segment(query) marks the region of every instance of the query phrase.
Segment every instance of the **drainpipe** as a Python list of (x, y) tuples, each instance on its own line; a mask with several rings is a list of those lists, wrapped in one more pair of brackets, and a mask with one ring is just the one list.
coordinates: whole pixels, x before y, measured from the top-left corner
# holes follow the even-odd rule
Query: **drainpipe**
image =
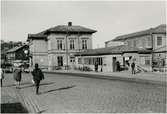
[(150, 37), (151, 35), (152, 47), (152, 53), (151, 51), (152, 57), (151, 59), (152, 63), (151, 62), (152, 69), (152, 73), (153, 71), (153, 59), (154, 61), (153, 55), (154, 45), (154, 41), (153, 36), (152, 29), (151, 27)]
[(65, 70), (68, 70), (68, 47), (67, 39), (68, 35), (68, 31), (67, 30), (66, 37), (66, 66), (65, 66), (67, 69)]

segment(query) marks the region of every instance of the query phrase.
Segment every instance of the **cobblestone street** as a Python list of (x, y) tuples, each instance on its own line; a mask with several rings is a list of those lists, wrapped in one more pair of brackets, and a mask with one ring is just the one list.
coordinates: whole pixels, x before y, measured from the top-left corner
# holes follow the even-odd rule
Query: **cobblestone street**
[(49, 74), (45, 74), (45, 80), (41, 82), (40, 91), (40, 95), (35, 95), (35, 89), (31, 82), (31, 74), (24, 74), (22, 78), (22, 82), (21, 89), (17, 90), (15, 88), (13, 85), (14, 81), (13, 80), (13, 75), (7, 74), (5, 77), (4, 88), (3, 86), (2, 91), (5, 90), (5, 91), (12, 88), (16, 91), (15, 92), (23, 96), (24, 102), (28, 102), (27, 106), (29, 106), (28, 108), (36, 110), (36, 112), (51, 113), (61, 112), (65, 113), (69, 112), (74, 113), (74, 112), (83, 113), (111, 113), (109, 112), (116, 113), (145, 113), (152, 112), (156, 113), (161, 112), (166, 112), (166, 105), (165, 107), (166, 101), (166, 86), (157, 85), (151, 84), (144, 84), (131, 82), (111, 80), (107, 80), (91, 78), (80, 77), (65, 75)]

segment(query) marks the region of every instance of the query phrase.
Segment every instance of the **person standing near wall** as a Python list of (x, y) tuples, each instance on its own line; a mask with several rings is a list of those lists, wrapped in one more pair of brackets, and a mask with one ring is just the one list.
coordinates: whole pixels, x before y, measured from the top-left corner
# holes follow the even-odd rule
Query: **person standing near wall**
[(120, 72), (120, 62), (118, 61), (117, 60), (116, 65), (117, 71)]
[(40, 81), (44, 79), (44, 77), (43, 73), (39, 67), (38, 69), (38, 65), (36, 62), (35, 67), (36, 68), (32, 71), (33, 79), (35, 83), (36, 89), (36, 93), (38, 96), (39, 92)]

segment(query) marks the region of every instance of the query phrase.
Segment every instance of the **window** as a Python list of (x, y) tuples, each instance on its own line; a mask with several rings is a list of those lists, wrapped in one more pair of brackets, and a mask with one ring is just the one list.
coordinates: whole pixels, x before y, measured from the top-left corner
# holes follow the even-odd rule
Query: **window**
[(131, 41), (127, 41), (129, 47), (131, 47), (132, 46)]
[(150, 61), (150, 57), (145, 57), (145, 65), (150, 65), (151, 64)]
[(146, 45), (145, 41), (146, 43), (145, 39), (142, 39), (142, 47), (145, 48), (145, 43)]
[(151, 42), (152, 44), (151, 37), (149, 37), (147, 38), (148, 42), (148, 46), (151, 46), (152, 45)]
[(87, 49), (87, 40), (83, 39), (85, 40), (82, 40), (82, 49)]
[(58, 66), (63, 66), (63, 56), (58, 56), (57, 58), (58, 62)]
[(74, 40), (70, 40), (70, 50), (73, 50), (74, 48)]
[(162, 37), (157, 37), (157, 46), (161, 46), (162, 44)]
[(62, 50), (63, 45), (62, 44), (62, 40), (57, 40), (57, 48), (58, 50)]
[(70, 57), (70, 62), (73, 63), (75, 62), (75, 57)]

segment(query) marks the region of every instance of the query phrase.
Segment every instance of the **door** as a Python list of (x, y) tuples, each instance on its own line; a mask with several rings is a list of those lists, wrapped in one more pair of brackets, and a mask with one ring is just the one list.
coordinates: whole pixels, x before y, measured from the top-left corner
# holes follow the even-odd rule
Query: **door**
[(113, 67), (113, 72), (116, 72), (116, 57), (113, 57), (113, 63), (112, 61)]

